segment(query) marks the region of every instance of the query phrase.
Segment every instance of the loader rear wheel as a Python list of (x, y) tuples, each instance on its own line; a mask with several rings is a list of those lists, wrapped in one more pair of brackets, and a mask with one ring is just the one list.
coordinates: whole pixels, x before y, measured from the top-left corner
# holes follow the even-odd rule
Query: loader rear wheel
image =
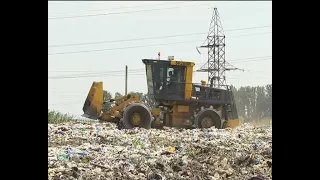
[(200, 111), (197, 116), (195, 122), (195, 126), (198, 128), (212, 128), (210, 127), (214, 126), (219, 129), (221, 129), (221, 119), (219, 115), (214, 111), (210, 109), (205, 109), (201, 111)]
[(151, 121), (152, 119), (150, 110), (144, 105), (140, 103), (132, 103), (125, 108), (123, 116), (122, 121), (124, 128), (129, 129), (136, 127), (140, 127), (148, 129), (151, 128)]

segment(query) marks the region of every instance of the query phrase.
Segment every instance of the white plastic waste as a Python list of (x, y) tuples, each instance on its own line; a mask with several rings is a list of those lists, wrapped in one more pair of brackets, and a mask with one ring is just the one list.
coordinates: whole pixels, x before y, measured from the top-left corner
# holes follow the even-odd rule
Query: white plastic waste
[(164, 130), (152, 129), (148, 130), (139, 128), (128, 130), (118, 130), (114, 124), (108, 123), (103, 124), (97, 123), (66, 123), (58, 125), (48, 124), (48, 175), (49, 179), (160, 179), (199, 179), (249, 179), (256, 176), (262, 177), (265, 179), (272, 179), (271, 169), (272, 163), (272, 128), (256, 127), (246, 124), (230, 131), (226, 130), (219, 130), (212, 128), (204, 130), (198, 129), (188, 130), (184, 129), (166, 128)]

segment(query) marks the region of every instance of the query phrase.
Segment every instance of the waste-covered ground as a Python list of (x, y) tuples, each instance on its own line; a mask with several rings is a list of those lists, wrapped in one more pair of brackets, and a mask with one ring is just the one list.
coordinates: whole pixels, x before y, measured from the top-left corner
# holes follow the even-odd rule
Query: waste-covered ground
[(232, 130), (220, 130), (212, 128), (204, 130), (198, 129), (189, 130), (185, 129), (181, 130), (172, 128), (165, 128), (164, 130), (152, 129), (148, 130), (144, 129), (118, 130), (114, 124), (108, 123), (67, 123), (58, 125), (48, 124), (48, 179), (80, 179), (84, 180), (113, 179), (203, 179), (232, 179), (236, 180), (259, 179), (272, 179), (271, 169), (272, 163), (272, 128), (267, 126), (258, 128), (247, 124)]

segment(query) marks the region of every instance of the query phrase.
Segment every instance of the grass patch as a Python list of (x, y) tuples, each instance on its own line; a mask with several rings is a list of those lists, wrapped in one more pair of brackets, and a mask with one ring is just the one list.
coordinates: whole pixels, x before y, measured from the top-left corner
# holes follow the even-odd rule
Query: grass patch
[(55, 124), (69, 122), (73, 122), (75, 121), (74, 117), (68, 114), (61, 113), (57, 111), (51, 110), (48, 109), (48, 123), (51, 124)]

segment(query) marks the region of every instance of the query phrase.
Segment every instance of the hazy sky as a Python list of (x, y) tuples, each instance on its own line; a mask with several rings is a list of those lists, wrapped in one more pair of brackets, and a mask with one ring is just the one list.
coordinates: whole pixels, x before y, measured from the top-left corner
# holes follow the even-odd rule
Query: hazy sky
[[(247, 71), (233, 71), (227, 73), (227, 82), (236, 86), (255, 85), (264, 85), (272, 82), (272, 1), (252, 1), (248, 2), (242, 1), (238, 2), (234, 1), (216, 2), (205, 1), (199, 2), (178, 2), (170, 1), (164, 2), (158, 1), (146, 2), (133, 1), (85, 2), (59, 2), (49, 1), (48, 6), (48, 66), (49, 76), (48, 95), (49, 109), (55, 109), (60, 111), (77, 115), (82, 115), (82, 106), (93, 81), (104, 81), (104, 89), (113, 93), (117, 92), (124, 93), (124, 73), (125, 65), (129, 66), (128, 91), (134, 91), (147, 92), (147, 87), (144, 66), (141, 59), (146, 58), (156, 58), (159, 51), (163, 60), (172, 55), (179, 60), (191, 60), (196, 62), (196, 68), (204, 64), (207, 58), (205, 49), (201, 49), (201, 54), (197, 53), (196, 46), (201, 46), (206, 38), (214, 6), (217, 7), (219, 12), (226, 38), (226, 60), (235, 66)], [(202, 79), (207, 80), (207, 73), (195, 73), (193, 81), (198, 83)], [(164, 36), (174, 36), (176, 37), (153, 38), (149, 37), (162, 37)], [(144, 38), (150, 39), (137, 40)]]

